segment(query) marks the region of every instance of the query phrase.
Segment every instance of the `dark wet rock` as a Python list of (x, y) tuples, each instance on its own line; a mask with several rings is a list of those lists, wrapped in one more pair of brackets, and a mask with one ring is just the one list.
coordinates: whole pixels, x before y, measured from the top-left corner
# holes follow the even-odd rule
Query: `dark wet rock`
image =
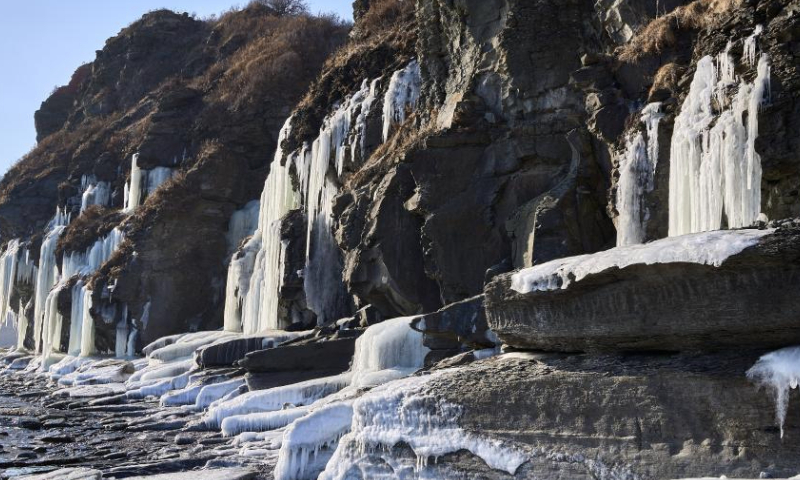
[(294, 372), (273, 372), (269, 373), (255, 372), (249, 372), (245, 377), (247, 389), (251, 391), (268, 389), (292, 384), (304, 381), (341, 374), (343, 370), (337, 369), (332, 370), (324, 368), (324, 365), (320, 365), (319, 369)]
[(36, 419), (32, 418), (19, 418), (16, 423), (19, 428), (31, 430), (38, 430), (42, 428), (42, 422)]
[(15, 459), (18, 460), (27, 460), (34, 459), (38, 457), (37, 453), (31, 452), (20, 452), (20, 453), (16, 455)]
[(71, 443), (76, 440), (72, 437), (64, 435), (49, 435), (38, 438), (41, 442), (50, 443)]
[(175, 445), (185, 445), (194, 444), (196, 440), (192, 435), (184, 433), (179, 433), (181, 434), (176, 435), (174, 441)]
[(264, 348), (264, 337), (259, 337), (236, 338), (215, 343), (208, 346), (202, 347), (195, 352), (195, 360), (202, 368), (217, 367), (229, 367), (234, 365), (247, 354)]
[(572, 283), (565, 289), (520, 294), (511, 289), (511, 273), (498, 277), (486, 288), (486, 306), (489, 325), (503, 342), (514, 347), (554, 351), (641, 350), (677, 351), (741, 348), (777, 348), (800, 343), (800, 303), (795, 293), (800, 286), (800, 228), (784, 228), (762, 239), (757, 245), (729, 258), (719, 267), (686, 263), (658, 263), (651, 265), (634, 265), (621, 270), (613, 268)]
[(424, 332), (424, 345), (433, 350), (448, 350), (457, 349), (463, 346), (471, 348), (485, 348), (494, 347), (494, 343), (490, 338), (484, 307), (483, 294), (467, 300), (449, 305), (433, 313), (423, 315), (412, 321), (412, 328)]
[(250, 353), (238, 364), (250, 372), (262, 373), (271, 372), (296, 372), (320, 370), (331, 371), (339, 373), (346, 371), (349, 367), (355, 347), (355, 338), (341, 339), (295, 345), (288, 345), (266, 350)]

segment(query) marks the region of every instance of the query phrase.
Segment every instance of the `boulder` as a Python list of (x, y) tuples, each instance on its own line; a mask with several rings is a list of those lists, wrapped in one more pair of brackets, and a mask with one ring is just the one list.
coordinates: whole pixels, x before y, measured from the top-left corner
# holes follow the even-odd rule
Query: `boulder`
[(449, 305), (433, 313), (422, 315), (412, 321), (411, 326), (424, 334), (424, 345), (433, 350), (439, 350), (456, 349), (462, 346), (477, 348), (486, 348), (493, 347), (494, 343), (488, 330), (484, 307), (484, 299), (483, 294), (469, 299)]
[(246, 354), (259, 350), (264, 348), (264, 337), (246, 337), (244, 338), (235, 338), (220, 342), (216, 342), (210, 345), (202, 347), (195, 351), (195, 359), (198, 365), (204, 368), (213, 367), (227, 367), (232, 366), (238, 361), (244, 358)]
[[(755, 235), (760, 237), (753, 245), (727, 258), (718, 266), (677, 261), (651, 264), (635, 263), (620, 269), (606, 263), (577, 279), (570, 273), (572, 281), (549, 287), (540, 285), (540, 289), (523, 294), (511, 288), (515, 274), (500, 275), (486, 287), (486, 306), (489, 326), (504, 343), (517, 348), (567, 352), (628, 350), (701, 351), (747, 347), (754, 348), (776, 348), (800, 343), (800, 302), (796, 293), (800, 287), (800, 228), (788, 225), (762, 237), (753, 230), (729, 233), (717, 232), (684, 238), (690, 247), (683, 255), (692, 255), (698, 251), (725, 246), (719, 243), (706, 243), (720, 235)], [(659, 256), (667, 254), (676, 244), (672, 238), (645, 246), (624, 247), (592, 256), (557, 261), (569, 263), (576, 259), (583, 262), (573, 271), (578, 271), (588, 265), (600, 265), (601, 255), (615, 255), (622, 258), (642, 252), (644, 247)], [(542, 281), (560, 281), (553, 275)]]

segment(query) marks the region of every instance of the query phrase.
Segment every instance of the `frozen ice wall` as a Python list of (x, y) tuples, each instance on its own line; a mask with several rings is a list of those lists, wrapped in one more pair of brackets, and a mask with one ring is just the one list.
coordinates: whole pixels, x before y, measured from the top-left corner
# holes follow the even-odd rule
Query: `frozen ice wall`
[(653, 190), (658, 157), (658, 127), (663, 114), (660, 113), (660, 103), (651, 103), (642, 110), (640, 118), (646, 129), (647, 139), (640, 130), (626, 138), (625, 150), (619, 161), (620, 176), (616, 193), (616, 207), (619, 213), (617, 220), (617, 246), (621, 246), (642, 243), (645, 238), (645, 230), (649, 216), (649, 212), (646, 206), (646, 194)]
[[(770, 68), (767, 56), (763, 55), (758, 59), (755, 79), (750, 83), (744, 80), (736, 80), (731, 57), (727, 50), (716, 58), (707, 55), (698, 62), (689, 93), (676, 120), (671, 145), (669, 208), (669, 235), (673, 236), (728, 227), (733, 228), (751, 225), (757, 220), (761, 211), (761, 160), (755, 149), (755, 141), (758, 135), (758, 113), (762, 103), (769, 97)], [(755, 32), (745, 43), (745, 59), (748, 64), (755, 63)], [(731, 99), (729, 92), (734, 86), (736, 91)]]
[(260, 203), (257, 199), (248, 203), (241, 209), (234, 212), (229, 222), (227, 237), (229, 248), (229, 253), (233, 253), (245, 238), (252, 236), (258, 227)]
[(227, 331), (251, 334), (268, 329), (276, 329), (280, 327), (278, 319), (278, 294), (282, 283), (284, 250), (280, 237), (280, 229), (281, 219), (292, 209), (297, 207), (299, 203), (297, 195), (293, 190), (288, 167), (281, 164), (284, 154), (280, 146), (290, 133), (291, 118), (285, 122), (278, 139), (278, 148), (274, 156), (261, 198), (256, 231), (240, 252), (235, 254), (229, 265), (227, 282), (224, 324)]

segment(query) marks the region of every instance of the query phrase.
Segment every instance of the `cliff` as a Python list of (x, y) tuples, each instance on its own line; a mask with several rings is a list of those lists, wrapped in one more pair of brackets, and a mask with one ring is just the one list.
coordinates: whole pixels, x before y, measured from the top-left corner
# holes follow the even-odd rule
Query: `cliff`
[[(150, 360), (104, 403), (156, 395), (164, 405), (197, 402), (198, 421), (175, 420), (189, 433), (205, 427), (255, 440), (254, 451), (279, 451), (274, 478), (508, 478), (633, 479), (731, 475), (767, 478), (797, 474), (798, 416), (787, 408), (797, 383), (798, 244), (800, 141), (800, 2), (771, 0), (455, 0), (357, 0), (352, 27), (325, 16), (279, 16), (257, 3), (206, 22), (164, 11), (150, 13), (107, 42), (93, 63), (79, 68), (69, 85), (55, 91), (36, 115), (40, 144), (0, 181), (0, 232), (8, 241), (0, 266), (1, 313), (16, 322), (17, 354), (57, 376), (76, 357), (143, 354)], [(264, 432), (285, 428), (278, 448)], [(218, 390), (203, 404), (201, 391), (218, 381)]]

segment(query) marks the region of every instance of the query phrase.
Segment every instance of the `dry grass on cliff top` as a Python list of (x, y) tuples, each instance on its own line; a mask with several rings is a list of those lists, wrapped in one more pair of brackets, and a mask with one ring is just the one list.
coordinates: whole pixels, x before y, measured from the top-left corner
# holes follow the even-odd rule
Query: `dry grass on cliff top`
[(345, 42), (351, 26), (334, 15), (315, 15), (276, 16), (267, 8), (257, 3), (252, 3), (243, 9), (229, 11), (214, 22), (214, 35), (218, 36), (222, 52), (238, 46), (230, 55), (222, 57), (191, 85), (203, 91), (213, 91), (211, 100), (224, 104), (231, 110), (238, 110), (246, 105), (278, 98), (294, 102), (300, 99), (329, 54)]
[(696, 0), (691, 3), (677, 8), (671, 12), (655, 19), (634, 35), (630, 42), (620, 48), (619, 55), (620, 60), (627, 62), (633, 62), (647, 55), (658, 54), (674, 46), (677, 42), (680, 36), (690, 32), (712, 27), (718, 23), (725, 13), (739, 5), (742, 0)]

